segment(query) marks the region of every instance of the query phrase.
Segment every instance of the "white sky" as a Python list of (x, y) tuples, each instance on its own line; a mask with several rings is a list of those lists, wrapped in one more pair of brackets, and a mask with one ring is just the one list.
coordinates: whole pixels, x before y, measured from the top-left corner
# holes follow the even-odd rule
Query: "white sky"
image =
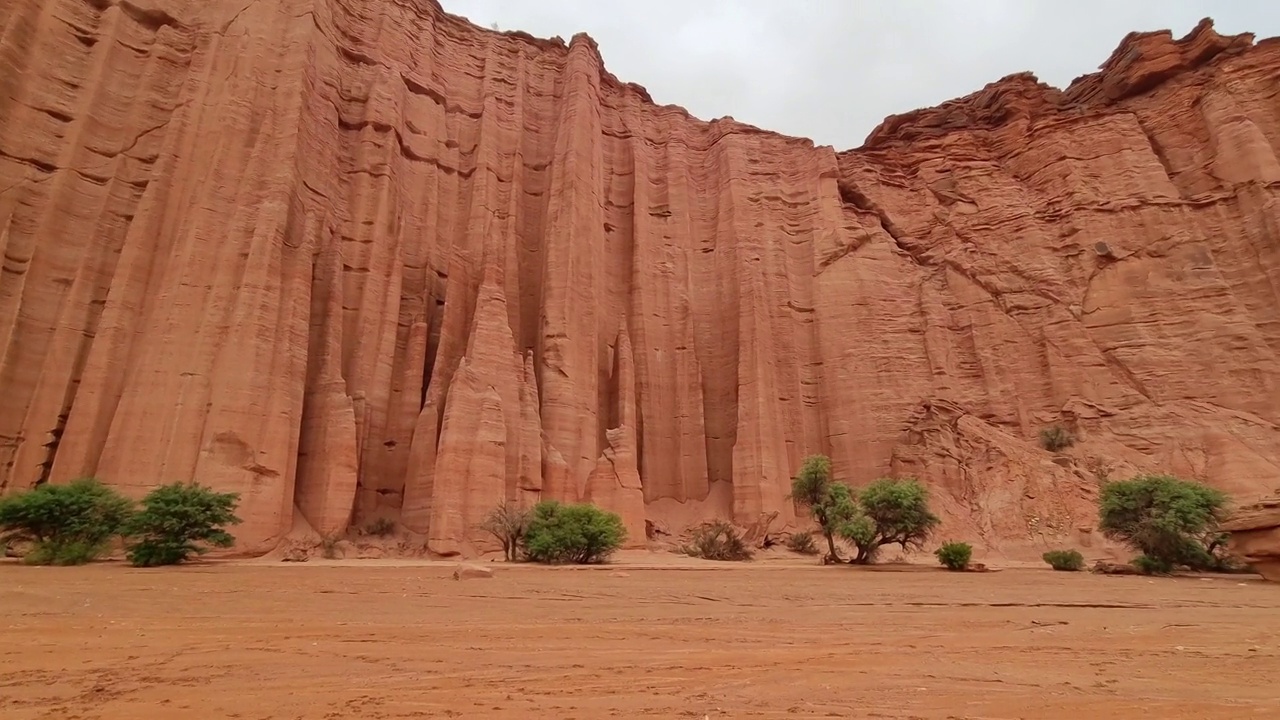
[(972, 92), (1006, 75), (1030, 69), (1048, 83), (1064, 88), (1075, 77), (1096, 70), (1128, 31), (1170, 29), (1180, 38), (1203, 17), (1213, 17), (1220, 33), (1253, 32), (1259, 39), (1280, 35), (1280, 0), (755, 0), (440, 0), (445, 10), (487, 27), (496, 22), (502, 30), (521, 30), (542, 38), (587, 32), (598, 42), (608, 69), (622, 80), (643, 85), (658, 104), (679, 104), (703, 119), (729, 116), (750, 124), (845, 149), (857, 146), (885, 116), (937, 104)]

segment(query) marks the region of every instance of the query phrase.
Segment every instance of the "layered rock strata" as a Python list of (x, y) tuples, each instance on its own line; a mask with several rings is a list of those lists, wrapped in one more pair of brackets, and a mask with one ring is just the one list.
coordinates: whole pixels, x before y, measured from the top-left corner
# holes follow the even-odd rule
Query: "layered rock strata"
[[(591, 39), (547, 40), (480, 29), (426, 1), (0, 0), (0, 488), (6, 491), (93, 474), (135, 496), (160, 483), (193, 478), (242, 495), (238, 551), (265, 552), (300, 522), (327, 536), (385, 517), (424, 537), (434, 553), (471, 553), (489, 546), (476, 526), (499, 501), (590, 500), (622, 513), (633, 545), (644, 545), (646, 520), (678, 525), (719, 516), (743, 525), (796, 523), (788, 480), (807, 453), (831, 454), (838, 477), (858, 485), (884, 474), (916, 474), (929, 483), (951, 533), (1004, 551), (1087, 536), (1098, 480), (1155, 468), (1210, 482), (1247, 502), (1280, 484), (1280, 42), (1217, 35), (1208, 21), (1177, 42), (1167, 33), (1131, 34), (1099, 71), (1060, 91), (1015, 74), (957, 101), (887, 120), (861, 148), (841, 153), (725, 119), (705, 123), (608, 74)], [(1057, 456), (1037, 447), (1038, 432), (1053, 423), (1068, 427), (1079, 442)]]
[(1229, 548), (1232, 553), (1245, 561), (1257, 572), (1269, 581), (1280, 582), (1280, 496), (1275, 496), (1241, 508), (1223, 525), (1223, 529), (1230, 533)]

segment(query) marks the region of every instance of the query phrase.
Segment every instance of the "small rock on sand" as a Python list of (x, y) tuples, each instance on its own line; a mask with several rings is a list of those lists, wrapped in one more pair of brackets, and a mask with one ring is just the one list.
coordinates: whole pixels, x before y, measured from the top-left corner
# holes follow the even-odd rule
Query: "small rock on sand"
[(454, 580), (493, 578), (494, 572), (491, 568), (472, 565), (458, 565), (455, 569), (452, 576)]

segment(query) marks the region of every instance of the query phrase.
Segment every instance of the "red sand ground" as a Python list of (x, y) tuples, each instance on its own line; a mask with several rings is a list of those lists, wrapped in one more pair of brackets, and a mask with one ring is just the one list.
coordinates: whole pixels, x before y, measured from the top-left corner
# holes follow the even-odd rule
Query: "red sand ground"
[(792, 563), (556, 569), (496, 564), (495, 578), (452, 581), (450, 564), (312, 563), (305, 564), (209, 563), (179, 569), (135, 570), (114, 563), (74, 569), (0, 566), (0, 717), (9, 720), (60, 718), (119, 720), (492, 718), (496, 720), (630, 718), (982, 718), (1194, 720), (1280, 718), (1280, 588), (1250, 576), (1174, 579), (1107, 577), (1023, 568), (979, 575), (927, 570), (888, 572)]

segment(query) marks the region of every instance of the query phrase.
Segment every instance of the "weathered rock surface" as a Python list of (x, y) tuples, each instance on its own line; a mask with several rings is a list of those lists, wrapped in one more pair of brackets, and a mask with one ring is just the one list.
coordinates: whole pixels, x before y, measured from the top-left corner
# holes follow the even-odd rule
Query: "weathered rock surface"
[(1273, 497), (1241, 508), (1223, 525), (1223, 529), (1230, 532), (1229, 548), (1232, 553), (1244, 559), (1256, 571), (1268, 580), (1280, 582), (1280, 497)]
[[(1131, 34), (1100, 70), (1059, 91), (1017, 74), (945, 105), (887, 119), (862, 148), (841, 153), (724, 119), (705, 123), (608, 74), (591, 39), (545, 40), (477, 28), (426, 1), (0, 0), (0, 489), (95, 475), (135, 496), (160, 483), (191, 478), (242, 494), (238, 552), (272, 549), (299, 518), (326, 537), (372, 517), (396, 517), (438, 553), (468, 554), (497, 548), (475, 525), (501, 500), (594, 500), (622, 514), (634, 546), (644, 546), (646, 521), (678, 529), (712, 517), (779, 528), (796, 522), (788, 480), (806, 453), (829, 453), (839, 478), (861, 484), (885, 473), (915, 473), (930, 483), (949, 533), (1006, 553), (1067, 537), (1091, 521), (1098, 479), (1156, 468), (1207, 481), (1251, 502), (1280, 483), (1280, 42), (1218, 35), (1207, 22), (1178, 42), (1167, 33)], [(1036, 446), (1038, 431), (1058, 422), (1080, 439), (1057, 459)]]
[(475, 565), (459, 564), (454, 570), (452, 577), (454, 580), (477, 579), (485, 579), (494, 577), (494, 571), (489, 568)]

